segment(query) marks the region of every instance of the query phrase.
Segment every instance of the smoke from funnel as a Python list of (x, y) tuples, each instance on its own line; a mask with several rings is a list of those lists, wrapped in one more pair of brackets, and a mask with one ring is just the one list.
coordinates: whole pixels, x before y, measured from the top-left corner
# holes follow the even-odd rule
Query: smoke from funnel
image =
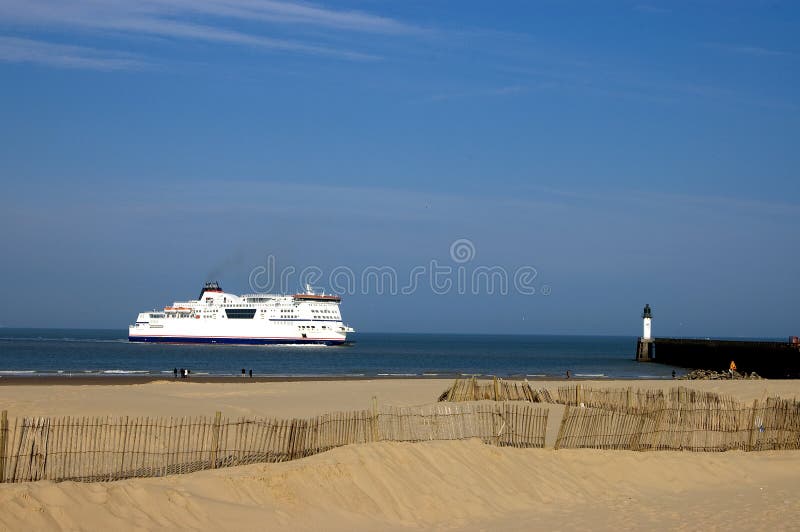
[(206, 275), (206, 281), (217, 281), (226, 274), (239, 267), (243, 266), (246, 261), (245, 250), (239, 249), (224, 260), (213, 267)]

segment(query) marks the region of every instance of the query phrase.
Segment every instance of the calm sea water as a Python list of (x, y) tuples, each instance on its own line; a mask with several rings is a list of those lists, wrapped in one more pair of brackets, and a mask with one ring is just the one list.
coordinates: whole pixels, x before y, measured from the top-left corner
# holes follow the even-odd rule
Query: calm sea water
[(99, 374), (111, 375), (148, 374), (171, 374), (174, 367), (190, 368), (193, 374), (236, 375), (244, 368), (253, 369), (254, 374), (272, 376), (419, 376), (435, 374), (444, 377), (463, 375), (495, 375), (503, 377), (563, 377), (567, 369), (577, 376), (617, 378), (666, 378), (671, 376), (672, 367), (656, 364), (643, 364), (633, 361), (636, 344), (636, 337), (582, 336), (534, 336), (360, 333), (352, 335), (353, 345), (332, 347), (314, 346), (260, 346), (180, 345), (128, 343), (125, 330), (25, 329), (0, 329), (0, 375)]

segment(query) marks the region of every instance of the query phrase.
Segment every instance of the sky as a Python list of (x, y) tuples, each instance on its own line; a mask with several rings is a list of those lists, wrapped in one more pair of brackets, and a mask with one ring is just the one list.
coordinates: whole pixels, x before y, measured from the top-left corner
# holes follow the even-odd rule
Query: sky
[(362, 332), (423, 332), (639, 335), (643, 304), (651, 304), (655, 336), (783, 337), (800, 334), (798, 311), (800, 244), (800, 3), (779, 1), (451, 1), (125, 0), (0, 0), (0, 277), (3, 281), (0, 327), (125, 328), (141, 311), (196, 297), (203, 282), (217, 279), (228, 292), (298, 291), (307, 280), (318, 290), (342, 292), (344, 320)]

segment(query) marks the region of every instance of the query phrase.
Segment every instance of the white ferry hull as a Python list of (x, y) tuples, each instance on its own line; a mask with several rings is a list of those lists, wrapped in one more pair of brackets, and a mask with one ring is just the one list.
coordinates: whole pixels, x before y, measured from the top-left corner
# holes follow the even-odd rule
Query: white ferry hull
[(226, 344), (249, 345), (325, 345), (329, 346), (338, 345), (343, 345), (346, 341), (346, 337), (338, 338), (317, 339), (301, 338), (271, 337), (233, 337), (211, 336), (173, 336), (151, 335), (136, 335), (130, 334), (128, 339), (132, 342), (161, 343), (182, 344)]
[(222, 292), (217, 283), (208, 283), (197, 300), (177, 302), (161, 311), (144, 312), (139, 314), (136, 322), (129, 327), (129, 341), (150, 343), (207, 344), (237, 344), (256, 345), (279, 344), (342, 345), (347, 341), (347, 333), (354, 331), (342, 322), (339, 310), (340, 297), (335, 296), (317, 295), (310, 291), (304, 294), (286, 295), (257, 294), (238, 296)]

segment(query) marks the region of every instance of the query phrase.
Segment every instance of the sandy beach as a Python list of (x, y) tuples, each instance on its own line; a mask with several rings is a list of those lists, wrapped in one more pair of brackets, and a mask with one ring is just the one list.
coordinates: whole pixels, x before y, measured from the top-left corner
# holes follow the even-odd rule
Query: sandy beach
[[(203, 381), (163, 379), (142, 383), (138, 377), (89, 377), (77, 382), (66, 377), (54, 377), (46, 380), (29, 378), (5, 379), (0, 389), (0, 402), (12, 418), (17, 415), (38, 416), (75, 415), (143, 415), (156, 416), (211, 415), (217, 410), (230, 417), (243, 415), (285, 417), (310, 416), (326, 412), (368, 408), (374, 395), (379, 402), (399, 406), (423, 405), (433, 403), (454, 381), (443, 379), (382, 379), (316, 380), (300, 379), (267, 381), (245, 378), (208, 378)], [(548, 389), (554, 392), (560, 387), (579, 384), (592, 388), (608, 388), (669, 389), (675, 386), (686, 386), (700, 390), (729, 395), (745, 403), (775, 395), (792, 399), (800, 398), (800, 380), (689, 381), (679, 380), (572, 380), (531, 381), (535, 387)]]
[[(387, 443), (348, 446), (292, 462), (243, 466), (161, 478), (133, 479), (107, 483), (41, 482), (0, 486), (0, 527), (9, 530), (151, 530), (158, 529), (289, 530), (462, 529), (466, 530), (593, 529), (791, 529), (800, 515), (800, 500), (795, 493), (800, 481), (800, 452), (788, 451), (704, 453), (565, 450), (499, 448), (472, 440), (455, 442)], [(214, 414), (290, 417), (309, 416), (331, 411), (367, 408), (375, 395), (380, 403), (402, 406), (431, 404), (452, 381), (413, 379), (381, 380), (205, 383), (163, 381), (129, 385), (110, 379), (103, 384), (69, 385), (20, 383), (0, 387), (0, 404), (11, 416), (104, 415), (184, 416)], [(581, 381), (587, 387), (669, 388), (677, 384), (732, 395), (745, 402), (774, 395), (797, 399), (800, 381), (755, 381)], [(562, 407), (552, 406), (548, 440), (552, 440)], [(537, 385), (555, 390), (567, 381), (541, 381)]]

